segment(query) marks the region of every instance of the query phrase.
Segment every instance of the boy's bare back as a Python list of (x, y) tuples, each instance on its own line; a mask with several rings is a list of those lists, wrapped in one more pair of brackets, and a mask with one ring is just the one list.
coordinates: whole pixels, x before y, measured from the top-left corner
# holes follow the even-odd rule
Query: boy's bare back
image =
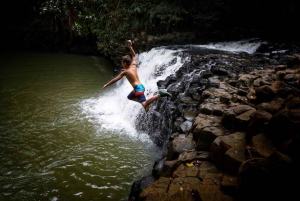
[(133, 87), (134, 87), (139, 84), (141, 84), (140, 80), (139, 79), (139, 75), (138, 77), (136, 66), (131, 66), (123, 72), (125, 72), (125, 74), (124, 74), (129, 82), (132, 86)]

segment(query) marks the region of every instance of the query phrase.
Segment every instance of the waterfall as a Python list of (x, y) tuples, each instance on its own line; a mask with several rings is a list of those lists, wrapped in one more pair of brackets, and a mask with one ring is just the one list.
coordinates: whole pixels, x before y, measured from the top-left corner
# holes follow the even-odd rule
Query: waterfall
[[(127, 95), (132, 91), (132, 87), (125, 77), (114, 84), (105, 89), (103, 93), (97, 98), (91, 98), (83, 101), (81, 104), (82, 109), (86, 116), (97, 128), (99, 133), (110, 131), (114, 133), (122, 133), (134, 137), (147, 138), (144, 132), (138, 131), (136, 129), (135, 124), (137, 117), (140, 113), (145, 113), (144, 109), (141, 104), (127, 99)], [(158, 90), (157, 81), (164, 80), (167, 76), (176, 72), (182, 65), (184, 61), (181, 59), (180, 52), (184, 49), (178, 49), (174, 50), (162, 47), (154, 48), (148, 52), (137, 54), (138, 73), (141, 81), (145, 88), (145, 94), (146, 98), (149, 98), (155, 94)]]
[(264, 42), (254, 38), (254, 39), (243, 40), (239, 41), (224, 42), (216, 43), (211, 43), (207, 45), (194, 45), (194, 47), (204, 48), (208, 49), (226, 51), (226, 52), (237, 53), (244, 52), (250, 54), (251, 54), (255, 53), (258, 48), (259, 48), (261, 44), (265, 43), (267, 42)]
[[(155, 111), (151, 110), (146, 114), (143, 107), (138, 103), (127, 99), (127, 96), (133, 88), (125, 78), (122, 78), (121, 80), (107, 88), (104, 91), (98, 98), (93, 98), (85, 100), (81, 103), (83, 113), (85, 113), (88, 119), (94, 123), (100, 134), (103, 130), (111, 132), (120, 133), (143, 139), (148, 139), (148, 131), (139, 129), (146, 127), (136, 125), (145, 123), (145, 118), (148, 121), (152, 119), (150, 115), (158, 115)], [(170, 46), (160, 47), (151, 49), (150, 51), (137, 54), (138, 73), (141, 81), (144, 85), (146, 89), (145, 94), (146, 98), (149, 98), (155, 94), (158, 90), (157, 82), (165, 79), (176, 72), (184, 63), (189, 61), (190, 57), (189, 55), (184, 53), (192, 49), (214, 50), (230, 52), (232, 53), (245, 52), (251, 54), (255, 52), (262, 42), (255, 39), (250, 40), (236, 41), (232, 42), (208, 44), (209, 45), (196, 45)], [(147, 114), (148, 118), (145, 117)], [(151, 104), (156, 105), (156, 103)]]

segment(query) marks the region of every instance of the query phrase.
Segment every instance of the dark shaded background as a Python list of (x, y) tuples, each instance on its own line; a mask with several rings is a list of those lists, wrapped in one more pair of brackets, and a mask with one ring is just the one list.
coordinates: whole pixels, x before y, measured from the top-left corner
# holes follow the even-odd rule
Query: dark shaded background
[[(250, 1), (242, 0), (238, 1), (232, 0), (219, 0), (222, 6), (221, 10), (227, 10), (223, 14), (216, 28), (219, 32), (215, 33), (215, 36), (220, 36), (220, 40), (232, 39), (232, 34), (237, 32), (233, 29), (239, 30), (243, 30), (243, 33), (257, 33), (257, 36), (266, 39), (295, 42), (295, 43), (299, 43), (298, 28), (299, 24), (300, 2), (299, 0), (271, 1), (262, 1), (256, 0)], [(14, 50), (19, 50), (28, 48), (25, 43), (26, 34), (26, 30), (38, 30), (38, 27), (30, 29), (29, 22), (39, 17), (38, 12), (39, 14), (38, 6), (45, 0), (18, 0), (14, 1), (3, 1), (0, 9), (0, 22), (1, 26), (0, 39), (1, 51)], [(189, 5), (189, 1), (184, 1), (178, 0), (175, 2)], [(208, 33), (202, 37), (208, 37), (212, 35)], [(202, 34), (202, 30), (194, 30)], [(222, 35), (225, 31), (229, 33), (226, 35)], [(219, 30), (225, 30), (223, 32)]]

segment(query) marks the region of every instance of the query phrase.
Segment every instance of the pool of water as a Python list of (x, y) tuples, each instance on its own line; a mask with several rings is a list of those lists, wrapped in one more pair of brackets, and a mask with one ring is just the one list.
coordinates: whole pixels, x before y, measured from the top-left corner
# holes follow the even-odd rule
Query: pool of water
[[(106, 122), (115, 122), (114, 126), (104, 125), (97, 118), (97, 109), (91, 117), (87, 109), (102, 106), (107, 108), (107, 115), (102, 113), (100, 117), (110, 119), (109, 112), (110, 108), (114, 108), (114, 103), (104, 97), (114, 88), (102, 90), (102, 86), (114, 76), (111, 64), (102, 57), (52, 53), (30, 52), (14, 52), (0, 55), (0, 193), (0, 200), (95, 200), (125, 200), (129, 194), (132, 183), (146, 175), (150, 174), (154, 161), (160, 157), (159, 149), (149, 140), (147, 135), (139, 132), (134, 129), (130, 130), (125, 120), (119, 119), (111, 120)], [(134, 105), (137, 109), (140, 109), (140, 105)], [(126, 129), (121, 128), (126, 123)], [(105, 100), (102, 105), (101, 100)], [(121, 116), (124, 111), (120, 111)]]

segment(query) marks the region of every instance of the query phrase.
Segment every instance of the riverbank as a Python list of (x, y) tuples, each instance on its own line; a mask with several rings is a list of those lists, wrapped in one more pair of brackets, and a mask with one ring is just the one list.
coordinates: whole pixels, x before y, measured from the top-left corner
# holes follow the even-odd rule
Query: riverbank
[[(153, 174), (145, 177), (133, 184), (128, 200), (163, 200), (252, 200), (257, 198), (270, 199), (299, 199), (299, 194), (290, 179), (294, 178), (299, 179), (299, 174), (296, 170), (299, 166), (299, 138), (300, 128), (299, 101), (300, 94), (298, 89), (291, 88), (282, 82), (287, 81), (292, 81), (300, 75), (300, 61), (299, 50), (296, 46), (286, 47), (279, 44), (267, 44), (260, 47), (256, 54), (250, 55), (243, 53), (228, 56), (220, 54), (201, 55), (193, 54), (190, 62), (179, 69), (176, 73), (165, 80), (158, 83), (159, 87), (166, 88), (173, 94), (173, 98), (166, 101), (165, 111), (169, 109), (169, 114), (161, 114), (172, 118), (172, 133), (169, 144), (168, 151), (162, 159), (154, 164)], [(187, 73), (193, 80), (186, 85), (181, 83)], [(203, 71), (202, 67), (212, 63), (210, 69)]]

